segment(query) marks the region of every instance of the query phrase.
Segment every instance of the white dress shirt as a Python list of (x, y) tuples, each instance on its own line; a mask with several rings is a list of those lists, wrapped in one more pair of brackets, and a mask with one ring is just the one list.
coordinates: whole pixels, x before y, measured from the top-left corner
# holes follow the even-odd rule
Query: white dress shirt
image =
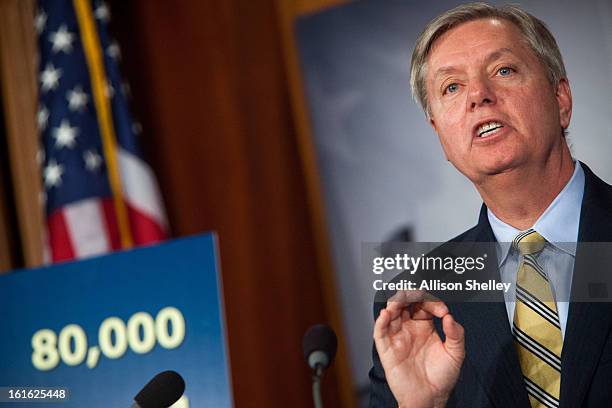
[[(584, 192), (585, 178), (580, 163), (576, 161), (574, 173), (567, 184), (531, 228), (544, 237), (547, 243), (543, 250), (537, 255), (537, 261), (543, 268), (549, 278), (556, 303), (563, 337), (564, 339), (569, 307), (569, 301), (574, 265), (582, 200)], [(488, 209), (488, 218), (497, 242), (498, 263), (502, 281), (512, 284), (509, 291), (504, 293), (509, 322), (511, 328), (514, 319), (515, 297), (515, 284), (520, 261), (520, 253), (511, 247), (512, 240), (520, 231), (498, 219), (492, 211)]]

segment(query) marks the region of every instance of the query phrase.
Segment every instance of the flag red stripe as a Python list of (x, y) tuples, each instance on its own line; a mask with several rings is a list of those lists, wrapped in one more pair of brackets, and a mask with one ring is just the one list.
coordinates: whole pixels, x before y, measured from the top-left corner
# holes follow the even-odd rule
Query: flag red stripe
[(62, 210), (58, 210), (49, 215), (47, 220), (48, 224), (49, 238), (49, 244), (51, 251), (51, 257), (53, 262), (68, 260), (75, 258), (75, 253), (71, 237)]
[(126, 203), (128, 211), (128, 216), (135, 245), (142, 245), (156, 243), (167, 239), (167, 234), (157, 222), (150, 217), (134, 208), (128, 203)]
[(100, 199), (104, 214), (104, 220), (106, 227), (107, 232), (111, 245), (111, 249), (116, 250), (121, 249), (121, 243), (116, 214), (113, 200), (109, 198)]

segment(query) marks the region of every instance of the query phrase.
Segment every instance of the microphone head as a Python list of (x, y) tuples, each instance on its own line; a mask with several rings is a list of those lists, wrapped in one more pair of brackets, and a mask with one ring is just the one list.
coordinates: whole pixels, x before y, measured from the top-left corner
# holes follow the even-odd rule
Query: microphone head
[(332, 328), (325, 324), (318, 324), (309, 328), (304, 335), (302, 344), (303, 348), (304, 357), (310, 367), (314, 370), (318, 364), (323, 368), (326, 368), (330, 365), (334, 358), (337, 350), (337, 338), (335, 333)]
[(185, 383), (182, 377), (175, 371), (168, 370), (158, 374), (146, 384), (134, 399), (141, 408), (167, 408), (176, 402), (183, 394), (185, 387)]

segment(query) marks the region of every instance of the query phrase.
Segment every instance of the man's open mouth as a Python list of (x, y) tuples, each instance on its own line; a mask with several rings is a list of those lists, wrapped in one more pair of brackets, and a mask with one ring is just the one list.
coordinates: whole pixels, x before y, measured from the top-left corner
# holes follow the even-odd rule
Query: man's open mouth
[(481, 125), (477, 128), (477, 133), (478, 137), (487, 137), (494, 133), (498, 130), (504, 127), (501, 123), (493, 121), (489, 122), (488, 122)]

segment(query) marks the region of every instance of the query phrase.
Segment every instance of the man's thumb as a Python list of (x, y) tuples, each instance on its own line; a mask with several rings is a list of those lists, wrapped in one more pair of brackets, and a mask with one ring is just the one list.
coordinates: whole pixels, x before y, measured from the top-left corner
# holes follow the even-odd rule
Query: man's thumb
[(462, 362), (465, 356), (465, 343), (464, 328), (458, 323), (454, 319), (451, 314), (447, 314), (442, 320), (442, 326), (446, 339), (444, 345), (449, 354), (460, 363)]

